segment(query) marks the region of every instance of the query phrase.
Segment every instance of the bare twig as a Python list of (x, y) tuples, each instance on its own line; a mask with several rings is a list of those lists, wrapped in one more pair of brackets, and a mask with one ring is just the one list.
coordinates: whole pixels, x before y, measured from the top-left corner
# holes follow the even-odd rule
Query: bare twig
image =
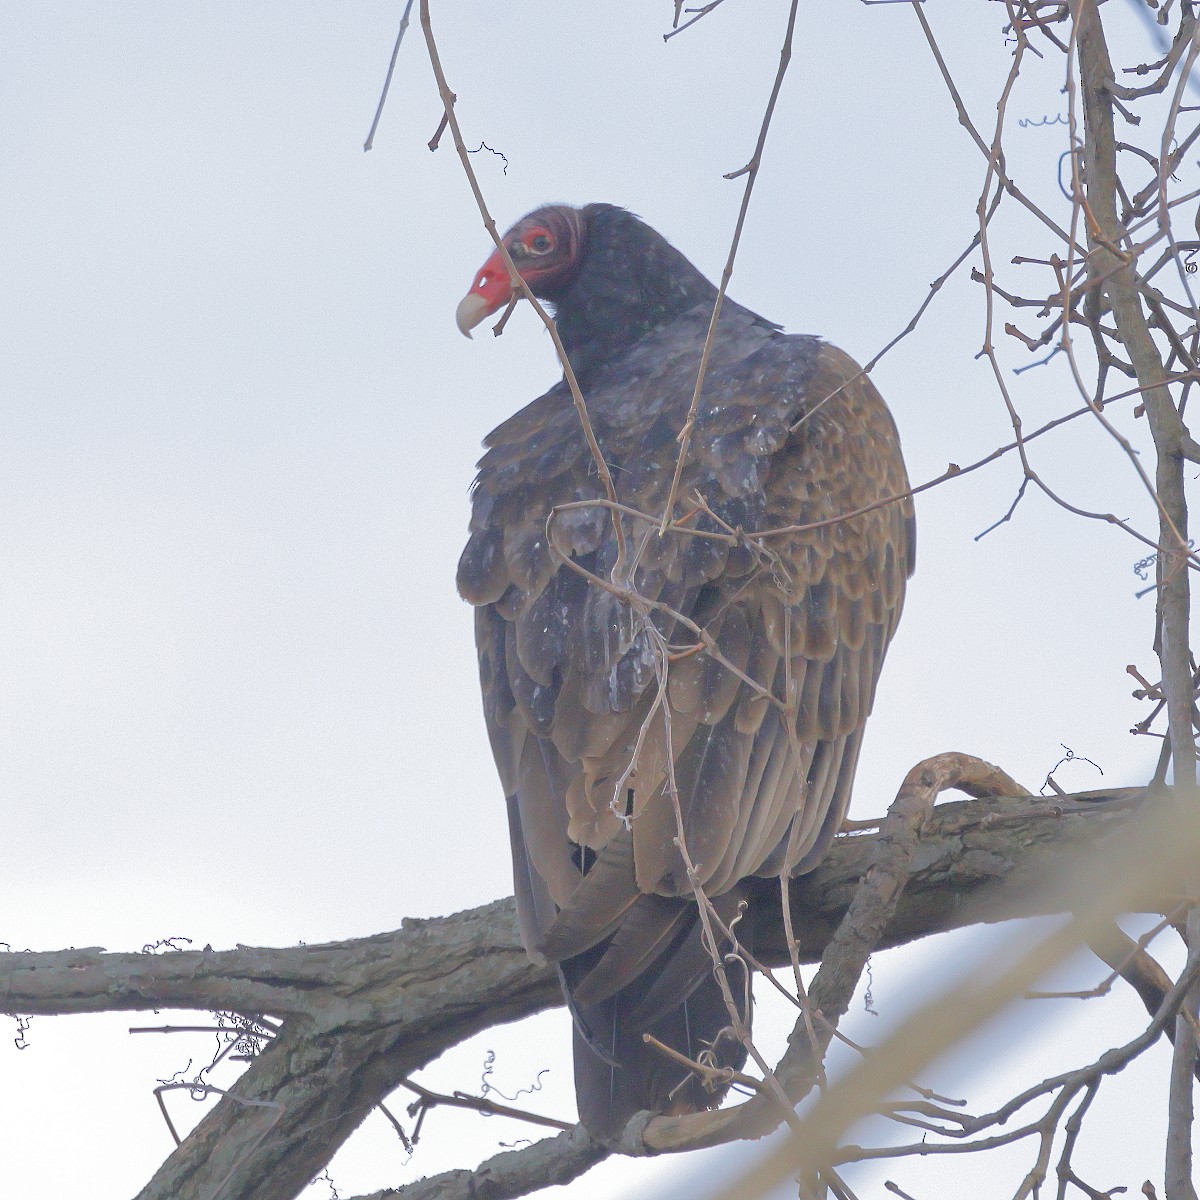
[(746, 165), (725, 177), (732, 180), (745, 174), (746, 183), (729, 251), (720, 281), (701, 355), (693, 395), (684, 425), (678, 436), (680, 446), (673, 478), (659, 526), (660, 533), (664, 533), (674, 516), (674, 507), (684, 466), (688, 455), (692, 433), (698, 413), (704, 381), (726, 290), (731, 277), (753, 189), (761, 166), (768, 133), (778, 98), (791, 57), (793, 36), (799, 0), (791, 0), (779, 64), (764, 115), (754, 152)]
[[(444, 110), (441, 128), (448, 128), (484, 223), (508, 270), (513, 289), (527, 299), (544, 324), (552, 339), (564, 372), (564, 377), (577, 411), (584, 436), (609, 501), (616, 504), (617, 496), (610, 469), (599, 445), (579, 384), (553, 321), (520, 275), (485, 201), (454, 111), (456, 98), (448, 85), (433, 36), (428, 0), (420, 0), (420, 21)], [(618, 550), (614, 574), (623, 565), (625, 557), (624, 531), (614, 514), (613, 527)]]
[(563, 1121), (492, 1101), (484, 1096), (473, 1096), (457, 1090), (451, 1094), (441, 1093), (428, 1089), (410, 1079), (399, 1080), (399, 1086), (417, 1095), (419, 1099), (410, 1106), (410, 1115), (417, 1111), (421, 1113), (438, 1106), (462, 1108), (477, 1111), (484, 1114), (504, 1116), (534, 1124), (566, 1131), (574, 1128), (573, 1123)]
[(363, 146), (364, 153), (373, 149), (374, 140), (390, 88), (401, 44), (409, 24), (410, 15), (414, 0), (407, 0), (405, 6), (375, 113), (366, 139)]

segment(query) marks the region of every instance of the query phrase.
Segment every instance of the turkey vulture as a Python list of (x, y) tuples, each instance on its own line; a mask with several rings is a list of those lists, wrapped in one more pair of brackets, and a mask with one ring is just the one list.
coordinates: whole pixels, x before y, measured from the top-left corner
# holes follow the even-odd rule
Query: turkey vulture
[[(633, 214), (609, 204), (539, 208), (506, 233), (504, 243), (531, 292), (549, 302), (622, 506), (623, 559), (605, 491), (566, 383), (560, 382), (489, 434), (475, 483), (470, 538), (458, 565), (458, 590), (474, 607), (485, 720), (507, 803), (521, 937), (532, 956), (556, 963), (575, 1025), (575, 1075), (580, 1120), (598, 1138), (613, 1138), (637, 1110), (693, 1112), (720, 1101), (694, 1075), (642, 1041), (647, 1031), (693, 1060), (740, 1067), (745, 1057), (716, 979), (678, 842), (677, 795), (683, 838), (699, 882), (726, 926), (736, 920), (746, 877), (804, 873), (821, 861), (846, 812), (865, 723), (913, 566), (914, 524), (909, 498), (837, 522), (811, 527), (908, 491), (895, 423), (878, 392), (847, 355), (813, 336), (792, 335), (728, 299), (721, 309), (671, 530), (659, 535), (717, 289), (680, 253)], [(457, 309), (464, 334), (513, 297), (508, 270), (497, 250)]]

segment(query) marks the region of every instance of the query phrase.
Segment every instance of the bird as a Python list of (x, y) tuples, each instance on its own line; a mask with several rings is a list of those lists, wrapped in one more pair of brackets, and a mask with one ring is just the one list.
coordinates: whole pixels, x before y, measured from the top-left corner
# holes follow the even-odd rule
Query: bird
[[(566, 376), (487, 435), (473, 486), (469, 537), (456, 571), (458, 591), (473, 607), (484, 716), (506, 802), (521, 939), (532, 957), (557, 969), (572, 1018), (578, 1118), (594, 1137), (611, 1142), (638, 1111), (683, 1114), (717, 1106), (746, 1056), (751, 1015), (749, 972), (730, 962), (723, 986), (714, 962), (733, 951), (749, 880), (806, 874), (820, 862), (845, 817), (865, 725), (915, 561), (915, 518), (895, 420), (869, 378), (846, 353), (813, 335), (793, 335), (727, 298), (708, 337), (718, 290), (678, 249), (631, 212), (611, 204), (545, 205), (516, 222), (502, 240), (531, 294), (548, 304), (595, 439), (591, 446)], [(514, 284), (498, 247), (477, 273), (455, 316), (464, 334), (514, 300)], [(706, 339), (710, 354), (690, 435), (685, 431)], [(683, 1057), (683, 1063), (644, 1039), (647, 1034)]]

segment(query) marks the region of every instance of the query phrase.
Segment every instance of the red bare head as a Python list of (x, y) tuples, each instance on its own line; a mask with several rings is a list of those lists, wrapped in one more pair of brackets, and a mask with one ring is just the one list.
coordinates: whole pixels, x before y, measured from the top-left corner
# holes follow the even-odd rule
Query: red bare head
[[(536, 296), (551, 300), (574, 278), (584, 251), (585, 241), (585, 217), (579, 209), (566, 206), (546, 206), (526, 215), (504, 235), (504, 243), (520, 276)], [(497, 249), (487, 260), (477, 274), (473, 285), (456, 309), (456, 320), (460, 331), (468, 337), (475, 326), (505, 306), (513, 296), (514, 288), (501, 252)]]

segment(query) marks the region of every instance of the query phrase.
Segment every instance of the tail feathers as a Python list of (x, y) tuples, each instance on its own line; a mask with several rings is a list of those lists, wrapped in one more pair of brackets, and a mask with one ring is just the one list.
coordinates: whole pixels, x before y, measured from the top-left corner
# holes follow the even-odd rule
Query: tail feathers
[[(626, 1018), (631, 1024), (646, 1028), (679, 1003), (679, 997), (688, 996), (713, 970), (712, 956), (704, 941), (701, 924), (693, 911), (685, 935), (678, 937), (669, 957), (644, 979), (640, 995), (626, 1014)], [(744, 892), (740, 886), (711, 901), (717, 915), (727, 928), (734, 925), (742, 907)], [(730, 984), (736, 990), (746, 978), (740, 971), (730, 969)]]
[[(575, 1079), (579, 1118), (591, 1134), (601, 1141), (616, 1138), (634, 1114), (643, 1110), (676, 1113), (694, 1112), (718, 1106), (728, 1088), (708, 1092), (694, 1074), (642, 1040), (645, 1032), (693, 1060), (702, 1059), (716, 1067), (742, 1068), (747, 1052), (732, 1030), (731, 1018), (719, 985), (709, 970), (688, 995), (648, 1025), (629, 1018), (637, 1012), (646, 984), (642, 979), (596, 1005), (572, 1005), (576, 1017), (574, 1040)], [(740, 1006), (738, 971), (734, 970), (730, 981)], [(751, 1014), (740, 1014), (748, 1027)]]
[[(653, 895), (643, 895), (628, 912), (625, 920), (609, 940), (601, 956), (573, 986), (574, 998), (581, 1005), (597, 1005), (627, 987), (637, 979), (677, 942), (679, 930), (695, 920), (695, 915), (675, 899)], [(681, 995), (686, 995), (694, 985), (693, 981), (683, 987), (677, 987), (667, 1007), (672, 1007)]]

